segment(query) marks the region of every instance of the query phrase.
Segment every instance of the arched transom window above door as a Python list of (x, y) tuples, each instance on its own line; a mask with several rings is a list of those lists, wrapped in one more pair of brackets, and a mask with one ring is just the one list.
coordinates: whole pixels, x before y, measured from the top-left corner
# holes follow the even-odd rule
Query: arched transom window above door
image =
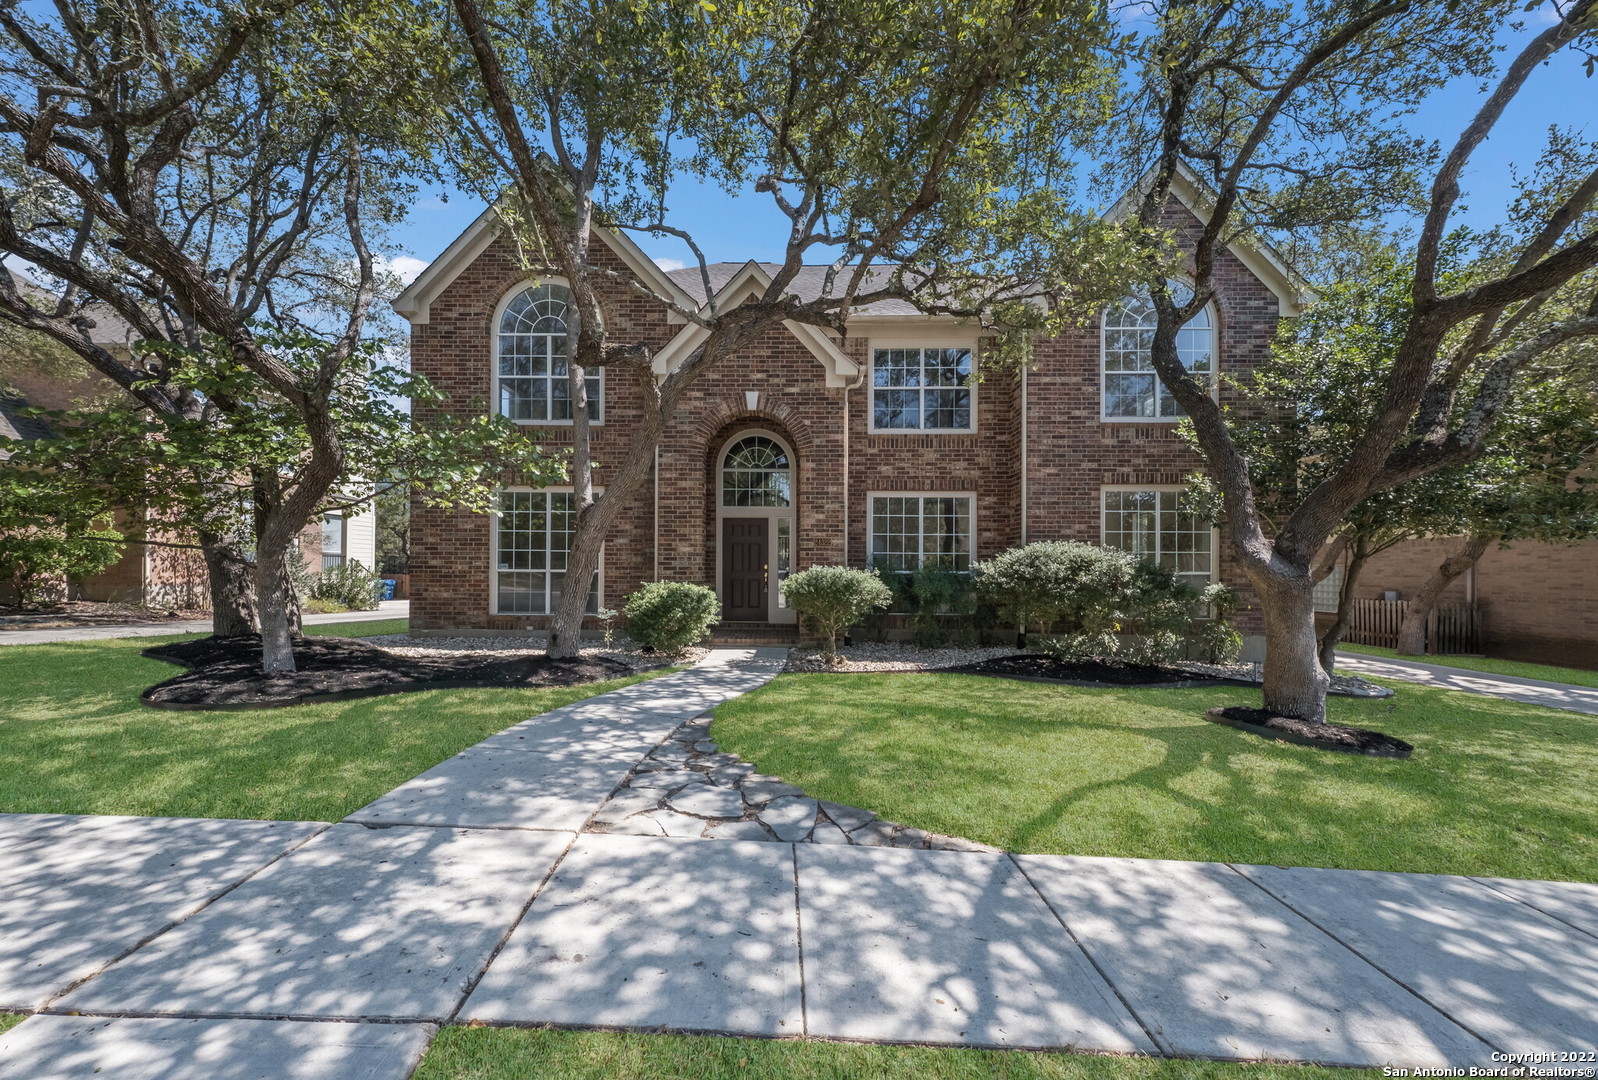
[[(572, 420), (567, 362), (567, 346), (569, 294), (563, 284), (548, 283), (526, 287), (512, 296), (500, 314), (496, 339), (496, 395), (498, 412), (517, 422), (566, 424)], [(590, 420), (602, 422), (602, 373), (598, 370), (585, 373)]]
[(789, 507), (792, 502), (792, 466), (787, 452), (779, 442), (765, 436), (751, 435), (738, 440), (726, 450), (721, 477), (722, 507)]

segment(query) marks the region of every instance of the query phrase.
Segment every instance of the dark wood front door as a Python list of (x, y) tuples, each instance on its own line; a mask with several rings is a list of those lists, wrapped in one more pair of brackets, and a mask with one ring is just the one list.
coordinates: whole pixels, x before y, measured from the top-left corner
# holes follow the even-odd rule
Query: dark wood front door
[(724, 619), (731, 621), (765, 621), (768, 617), (767, 592), (767, 553), (768, 523), (765, 518), (725, 518), (723, 524), (723, 542), (722, 546)]

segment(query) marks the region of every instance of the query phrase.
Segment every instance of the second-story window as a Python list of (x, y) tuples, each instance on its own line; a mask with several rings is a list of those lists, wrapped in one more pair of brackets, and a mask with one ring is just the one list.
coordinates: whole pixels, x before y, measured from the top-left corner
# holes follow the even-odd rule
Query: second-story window
[[(1102, 417), (1107, 420), (1140, 420), (1173, 421), (1186, 415), (1155, 373), (1150, 354), (1157, 313), (1146, 288), (1140, 287), (1128, 298), (1108, 308), (1103, 319), (1102, 366), (1103, 385)], [(1182, 363), (1197, 380), (1212, 387), (1215, 368), (1215, 334), (1208, 305), (1177, 332), (1177, 352)], [(1190, 286), (1173, 280), (1169, 289), (1179, 305), (1193, 295)]]
[[(568, 423), (572, 420), (566, 352), (569, 293), (563, 285), (544, 284), (525, 289), (510, 300), (500, 318), (497, 339), (497, 396), (499, 413), (515, 421)], [(591, 422), (602, 422), (602, 377), (600, 371), (591, 371), (585, 377)]]
[(972, 350), (963, 348), (908, 348), (874, 349), (872, 364), (872, 429), (879, 431), (973, 431)]

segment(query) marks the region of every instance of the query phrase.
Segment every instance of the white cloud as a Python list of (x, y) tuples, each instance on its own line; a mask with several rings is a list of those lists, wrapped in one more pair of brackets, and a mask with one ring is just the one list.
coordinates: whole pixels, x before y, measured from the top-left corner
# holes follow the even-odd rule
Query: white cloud
[(426, 261), (410, 256), (403, 255), (390, 258), (380, 256), (377, 260), (378, 269), (388, 271), (398, 277), (403, 283), (408, 284), (414, 280), (428, 265)]
[(660, 268), (668, 272), (686, 268), (687, 264), (681, 260), (670, 258), (656, 257), (652, 261)]

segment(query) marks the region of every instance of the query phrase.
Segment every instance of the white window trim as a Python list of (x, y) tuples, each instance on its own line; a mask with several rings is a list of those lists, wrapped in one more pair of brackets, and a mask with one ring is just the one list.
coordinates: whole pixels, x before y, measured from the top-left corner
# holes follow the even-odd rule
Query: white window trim
[[(1107, 517), (1106, 494), (1113, 491), (1154, 492), (1186, 492), (1186, 485), (1134, 484), (1106, 484), (1100, 486), (1100, 546), (1106, 548), (1110, 547), (1107, 541)], [(1208, 580), (1212, 583), (1218, 582), (1220, 565), (1219, 528), (1210, 528), (1210, 569)]]
[[(714, 487), (716, 504), (714, 589), (719, 599), (723, 599), (724, 543), (725, 519), (764, 517), (768, 522), (767, 555), (768, 577), (768, 598), (767, 621), (774, 624), (797, 624), (797, 611), (781, 603), (780, 587), (776, 579), (777, 553), (777, 520), (789, 520), (790, 574), (800, 569), (798, 460), (790, 441), (772, 431), (761, 428), (749, 428), (736, 431), (725, 439), (715, 459)], [(729, 507), (724, 504), (723, 477), (727, 456), (732, 448), (749, 436), (761, 436), (777, 443), (788, 457), (790, 477), (790, 504), (786, 506)]]
[[(494, 616), (502, 615), (513, 618), (551, 618), (554, 613), (500, 612), (498, 603), (499, 555), (499, 538), (500, 496), (511, 493), (535, 493), (544, 492), (573, 494), (575, 489), (569, 486), (553, 486), (545, 488), (537, 488), (525, 486), (511, 486), (497, 490), (494, 499), (494, 508), (490, 514), (489, 613)], [(604, 608), (605, 562), (605, 546), (602, 544), (595, 580), (599, 608)], [(602, 489), (595, 487), (596, 498)], [(508, 571), (516, 574), (523, 571)]]
[[(500, 351), (501, 323), (505, 310), (514, 299), (526, 290), (543, 285), (557, 285), (570, 291), (569, 281), (561, 276), (524, 279), (506, 292), (495, 307), (490, 324), (490, 360), (491, 382), (490, 415), (500, 415), (501, 394)], [(598, 372), (599, 389), (601, 405), (600, 419), (590, 419), (590, 427), (602, 427), (609, 412), (606, 394), (605, 367), (601, 366)], [(539, 427), (572, 427), (576, 421), (548, 419), (544, 420), (508, 418), (520, 426)]]
[[(951, 434), (968, 435), (977, 433), (979, 424), (978, 405), (978, 385), (975, 377), (978, 360), (976, 342), (963, 340), (937, 340), (936, 335), (925, 335), (912, 339), (873, 337), (868, 340), (868, 358), (865, 375), (867, 419), (867, 433), (871, 435), (886, 435), (905, 436)], [(878, 428), (875, 422), (876, 414), (874, 400), (875, 390), (880, 389), (874, 385), (875, 355), (878, 350), (903, 350), (908, 349), (967, 349), (972, 355), (972, 374), (965, 387), (970, 393), (970, 426), (962, 428)]]
[(874, 561), (874, 503), (877, 498), (965, 498), (970, 504), (968, 542), (969, 562), (974, 565), (980, 558), (977, 548), (977, 524), (978, 512), (977, 493), (973, 491), (946, 491), (942, 490), (922, 491), (887, 490), (868, 490), (865, 510), (866, 522), (866, 541), (865, 550), (866, 568), (870, 568)]
[[(1113, 305), (1108, 305), (1100, 311), (1097, 365), (1099, 380), (1099, 421), (1106, 424), (1147, 424), (1174, 425), (1186, 419), (1186, 416), (1168, 417), (1155, 416), (1147, 417), (1112, 415), (1105, 411), (1106, 394), (1105, 347), (1107, 315)], [(1213, 297), (1203, 308), (1209, 318), (1212, 344), (1212, 352), (1209, 390), (1212, 399), (1219, 401), (1220, 370), (1221, 364), (1220, 329), (1218, 306)], [(1163, 385), (1157, 372), (1151, 372), (1156, 381), (1156, 402)], [(1133, 486), (1132, 490), (1144, 490)]]

